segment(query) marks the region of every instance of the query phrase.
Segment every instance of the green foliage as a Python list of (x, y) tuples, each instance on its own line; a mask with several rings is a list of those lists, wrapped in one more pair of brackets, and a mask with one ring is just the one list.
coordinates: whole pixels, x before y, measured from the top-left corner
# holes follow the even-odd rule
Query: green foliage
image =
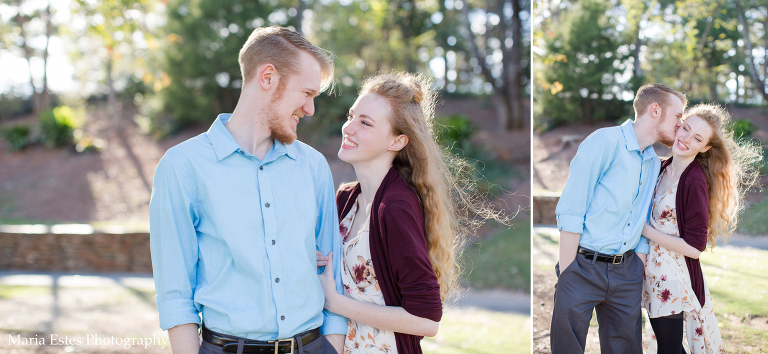
[(750, 120), (742, 119), (735, 119), (730, 122), (731, 126), (730, 127), (733, 131), (735, 138), (740, 139), (749, 139), (756, 130), (757, 130), (755, 126)]
[(452, 116), (443, 117), (436, 120), (437, 124), (435, 126), (439, 144), (454, 151), (457, 149), (461, 151), (465, 154), (469, 153), (472, 148), (470, 141), (476, 130), (475, 124), (465, 115), (450, 115)]
[(60, 106), (44, 112), (40, 116), (40, 122), (42, 133), (41, 140), (46, 147), (53, 148), (57, 148), (72, 145), (73, 141), (73, 131), (81, 124), (75, 112), (70, 106)]
[(179, 0), (170, 0), (167, 6), (166, 14), (168, 19), (164, 29), (166, 42), (163, 48), (162, 70), (167, 76), (167, 86), (160, 91), (160, 103), (157, 111), (149, 114), (154, 130), (174, 131), (199, 122), (207, 123), (213, 121), (219, 113), (232, 112), (238, 100), (242, 83), (238, 59), (239, 52), (254, 28), (271, 24), (269, 18), (271, 14), (279, 12), (279, 16), (273, 15), (274, 24), (289, 26), (292, 17), (287, 14), (288, 7), (296, 2), (280, 1), (268, 2), (229, 0), (204, 0), (192, 2)]
[(30, 144), (30, 130), (28, 126), (24, 125), (15, 125), (8, 128), (4, 129), (0, 131), (0, 136), (4, 138), (8, 144), (9, 151), (19, 151), (23, 149)]
[(604, 1), (594, 0), (584, 0), (574, 5), (563, 16), (552, 36), (545, 39), (546, 51), (552, 55), (544, 60), (546, 69), (542, 72), (543, 80), (549, 84), (549, 89), (541, 92), (539, 101), (542, 108), (541, 114), (556, 122), (582, 120), (593, 121), (608, 119), (612, 120), (626, 115), (626, 103), (619, 94), (628, 88), (629, 83), (618, 80), (617, 76), (626, 68), (624, 62), (629, 55), (622, 38), (616, 28), (616, 19), (608, 14), (608, 5)]

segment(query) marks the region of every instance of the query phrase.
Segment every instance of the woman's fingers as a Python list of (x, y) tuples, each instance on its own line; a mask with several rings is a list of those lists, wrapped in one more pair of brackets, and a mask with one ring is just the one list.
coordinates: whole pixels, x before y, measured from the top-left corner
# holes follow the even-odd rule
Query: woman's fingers
[(319, 268), (327, 265), (329, 258), (328, 256), (324, 256), (320, 251), (316, 251), (317, 263), (317, 267)]

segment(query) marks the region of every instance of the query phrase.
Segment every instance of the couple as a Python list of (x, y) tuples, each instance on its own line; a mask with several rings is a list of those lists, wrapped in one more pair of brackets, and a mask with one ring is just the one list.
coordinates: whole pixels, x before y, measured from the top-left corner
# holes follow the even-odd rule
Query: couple
[[(717, 105), (701, 104), (684, 111), (687, 99), (684, 94), (661, 84), (651, 84), (639, 88), (634, 101), (635, 120), (626, 122), (619, 127), (599, 129), (584, 140), (570, 165), (569, 176), (556, 210), (560, 239), (559, 262), (556, 267), (557, 281), (551, 329), (552, 353), (583, 353), (592, 312), (597, 311), (601, 353), (643, 353), (641, 307), (647, 309), (660, 353), (684, 353), (683, 332), (684, 326), (690, 353), (724, 353), (709, 291), (704, 281), (698, 257), (708, 246), (714, 247), (717, 238), (728, 237), (734, 230), (738, 212), (742, 205), (741, 187), (749, 184), (749, 159), (758, 155), (752, 145), (737, 143), (728, 127), (729, 114)], [(673, 155), (661, 162), (651, 146), (655, 141), (671, 147)]]
[(156, 169), (150, 207), (151, 249), (161, 329), (168, 330), (173, 353), (421, 353), (420, 339), (436, 335), (442, 314), (442, 302), (455, 288), (459, 270), (455, 257), (455, 236), (463, 231), (453, 208), (463, 205), (449, 194), (454, 184), (440, 148), (435, 144), (431, 125), (435, 94), (423, 77), (410, 74), (380, 74), (366, 80), (344, 126), (339, 158), (353, 165), (359, 181), (343, 186), (335, 195), (330, 167), (321, 153), (295, 140), (298, 120), (314, 113), (313, 100), (332, 82), (334, 67), (330, 53), (309, 43), (299, 34), (279, 26), (255, 29), (239, 53), (243, 82), (241, 95), (233, 114), (220, 114), (208, 131), (169, 149)]

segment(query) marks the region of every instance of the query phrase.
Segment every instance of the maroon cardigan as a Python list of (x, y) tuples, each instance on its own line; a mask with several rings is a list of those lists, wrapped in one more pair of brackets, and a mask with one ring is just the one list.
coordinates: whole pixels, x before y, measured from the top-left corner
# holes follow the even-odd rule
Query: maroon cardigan
[[(679, 179), (675, 201), (677, 222), (680, 235), (689, 245), (702, 252), (706, 249), (709, 217), (708, 212), (709, 201), (708, 196), (708, 184), (703, 169), (696, 159), (684, 170)], [(685, 258), (693, 290), (702, 308), (705, 302), (704, 281), (699, 259)], [(662, 162), (661, 171), (671, 164), (672, 157)]]
[[(375, 274), (387, 306), (400, 306), (413, 315), (439, 322), (442, 315), (442, 302), (440, 296), (440, 288), (429, 258), (424, 227), (424, 218), (420, 201), (417, 195), (400, 174), (393, 166), (386, 175), (376, 193), (372, 204), (369, 231), (370, 250)], [(358, 182), (341, 187), (335, 196), (341, 221), (352, 208), (361, 190)], [(420, 345), (421, 336), (410, 335), (395, 332), (398, 354), (416, 353), (422, 353)]]

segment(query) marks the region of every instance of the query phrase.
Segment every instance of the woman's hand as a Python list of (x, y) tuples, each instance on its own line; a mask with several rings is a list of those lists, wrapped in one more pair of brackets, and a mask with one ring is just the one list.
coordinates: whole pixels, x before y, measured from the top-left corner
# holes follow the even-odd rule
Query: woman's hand
[(317, 264), (317, 268), (319, 268), (327, 265), (330, 259), (330, 257), (329, 256), (325, 256), (318, 250), (317, 252), (316, 250)]
[[(333, 254), (331, 251), (328, 256), (322, 256), (327, 258), (324, 272), (318, 275), (325, 297), (325, 303), (324, 308), (329, 311), (333, 312), (336, 297), (341, 295), (336, 292), (336, 284), (333, 275), (334, 274), (333, 267)], [(320, 258), (323, 254), (318, 254), (318, 266), (320, 263)]]

